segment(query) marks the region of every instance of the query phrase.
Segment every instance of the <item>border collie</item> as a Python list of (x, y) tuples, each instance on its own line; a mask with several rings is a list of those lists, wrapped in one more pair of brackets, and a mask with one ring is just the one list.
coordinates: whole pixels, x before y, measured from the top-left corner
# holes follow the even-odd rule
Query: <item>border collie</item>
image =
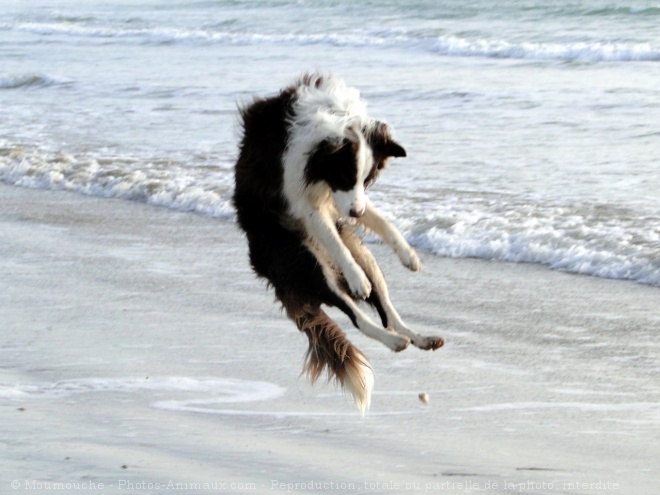
[[(373, 376), (369, 361), (347, 338), (341, 329), (322, 309), (322, 305), (337, 307), (345, 313), (359, 330), (397, 352), (406, 349), (410, 343), (421, 349), (437, 349), (444, 344), (443, 338), (422, 336), (408, 328), (392, 305), (382, 272), (355, 229), (372, 231), (390, 245), (406, 267), (413, 271), (422, 269), (418, 257), (397, 229), (384, 218), (366, 197), (365, 191), (376, 179), (390, 157), (406, 157), (405, 149), (394, 140), (389, 125), (367, 116), (365, 103), (356, 90), (337, 78), (314, 73), (305, 75), (275, 96), (256, 100), (240, 109), (243, 134), (235, 170), (235, 190), (233, 198), (239, 226), (246, 232), (253, 271), (268, 281), (288, 315), (310, 339), (303, 370), (312, 383), (325, 371), (351, 393), (362, 415), (370, 406)], [(379, 315), (382, 325), (375, 324), (357, 305), (362, 300), (373, 306)]]

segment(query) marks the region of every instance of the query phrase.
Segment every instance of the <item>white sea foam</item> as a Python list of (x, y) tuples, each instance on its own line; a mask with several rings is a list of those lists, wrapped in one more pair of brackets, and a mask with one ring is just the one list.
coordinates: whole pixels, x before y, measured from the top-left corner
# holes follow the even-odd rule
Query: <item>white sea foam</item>
[(584, 42), (564, 42), (560, 43), (542, 42), (514, 42), (506, 40), (490, 39), (471, 39), (451, 35), (438, 38), (436, 42), (429, 47), (430, 50), (442, 55), (453, 56), (473, 56), (520, 59), (559, 60), (575, 60), (595, 62), (604, 61), (660, 61), (660, 47), (647, 43), (614, 42), (605, 40)]
[(551, 409), (577, 409), (583, 411), (608, 412), (631, 411), (639, 411), (648, 412), (657, 415), (660, 413), (660, 404), (653, 402), (602, 403), (582, 402), (512, 402), (508, 403), (487, 404), (485, 405), (454, 409), (455, 411), (474, 412), (485, 412), (490, 413), (494, 412), (518, 410)]
[[(319, 411), (280, 411), (269, 409), (230, 409), (217, 407), (221, 405), (272, 401), (284, 395), (285, 389), (273, 383), (232, 379), (182, 377), (121, 377), (119, 378), (83, 378), (53, 382), (22, 384), (0, 383), (0, 399), (15, 400), (56, 400), (85, 394), (106, 393), (132, 394), (138, 392), (153, 392), (161, 396), (167, 393), (176, 396), (193, 394), (204, 398), (178, 398), (151, 402), (149, 407), (180, 413), (193, 413), (232, 416), (268, 416), (280, 418), (291, 417), (324, 417), (337, 416), (356, 417), (354, 412), (343, 413)], [(420, 414), (419, 410), (375, 412), (369, 416), (393, 416), (414, 414)]]
[(70, 80), (40, 73), (30, 73), (21, 75), (0, 77), (0, 89), (40, 88), (58, 85), (69, 85), (73, 83)]
[[(120, 378), (84, 378), (54, 382), (23, 384), (0, 383), (0, 398), (11, 399), (58, 399), (82, 394), (95, 393), (133, 393), (141, 391), (206, 394), (214, 397), (210, 400), (216, 403), (240, 403), (271, 400), (280, 396), (284, 393), (284, 389), (272, 383), (232, 379), (181, 377), (151, 377), (147, 378), (124, 377)], [(157, 402), (153, 407), (159, 407)]]
[(620, 211), (600, 205), (590, 206), (558, 207), (511, 202), (507, 197), (501, 200), (448, 197), (439, 199), (431, 205), (425, 204), (418, 209), (425, 213), (403, 219), (401, 225), (409, 240), (416, 246), (442, 256), (490, 259), (519, 263), (536, 263), (545, 265), (557, 270), (614, 279), (630, 280), (649, 285), (660, 286), (660, 229), (648, 227), (648, 221), (639, 222), (632, 212)]
[(142, 162), (134, 158), (116, 157), (99, 158), (81, 155), (76, 156), (61, 152), (54, 153), (15, 146), (0, 146), (0, 181), (24, 187), (73, 191), (93, 196), (110, 197), (134, 200), (185, 211), (192, 211), (215, 217), (229, 217), (234, 214), (231, 202), (232, 177), (224, 171), (194, 168), (163, 160)]
[(515, 41), (493, 38), (465, 37), (452, 34), (433, 36), (412, 31), (392, 30), (309, 33), (274, 33), (181, 28), (161, 26), (157, 27), (130, 28), (100, 25), (85, 25), (67, 22), (27, 22), (14, 25), (4, 25), (0, 27), (49, 36), (55, 35), (107, 39), (131, 39), (139, 43), (206, 43), (243, 45), (264, 44), (319, 45), (350, 47), (369, 47), (402, 48), (456, 57), (487, 57), (520, 59), (602, 61), (660, 61), (660, 47), (651, 43), (614, 41), (605, 39), (588, 41), (560, 42)]
[[(602, 205), (595, 208), (584, 206), (572, 208), (511, 202), (509, 198), (495, 199), (449, 196), (436, 198), (430, 203), (416, 199), (411, 189), (401, 204), (391, 198), (376, 202), (402, 230), (410, 242), (417, 247), (442, 256), (483, 258), (520, 263), (540, 263), (557, 270), (614, 279), (629, 280), (660, 287), (660, 228), (648, 228), (649, 218), (639, 224), (633, 212), (607, 210)], [(97, 157), (46, 151), (23, 147), (6, 145), (0, 148), (0, 180), (17, 186), (72, 191), (94, 196), (120, 198), (232, 220), (235, 214), (231, 201), (233, 177), (230, 169), (190, 166), (162, 160), (145, 161), (131, 157)]]
[[(152, 407), (178, 412), (221, 415), (226, 416), (267, 416), (279, 418), (298, 417), (356, 417), (356, 412), (348, 412), (344, 413), (338, 412), (316, 411), (286, 411), (246, 409), (225, 409), (213, 407), (224, 402), (222, 400), (208, 399), (201, 400), (163, 401), (153, 403)], [(383, 416), (418, 415), (424, 411), (417, 410), (408, 410), (406, 411), (369, 412), (368, 417)]]
[(468, 257), (514, 262), (535, 263), (546, 265), (557, 270), (614, 279), (631, 280), (650, 285), (660, 286), (660, 261), (657, 257), (658, 248), (652, 249), (641, 246), (628, 248), (627, 252), (616, 252), (617, 246), (612, 246), (607, 237), (607, 232), (602, 231), (598, 238), (577, 241), (559, 229), (535, 229), (519, 230), (514, 224), (500, 229), (481, 227), (471, 228), (459, 231), (463, 226), (448, 229), (433, 227), (411, 239), (413, 244), (443, 256), (463, 258)]

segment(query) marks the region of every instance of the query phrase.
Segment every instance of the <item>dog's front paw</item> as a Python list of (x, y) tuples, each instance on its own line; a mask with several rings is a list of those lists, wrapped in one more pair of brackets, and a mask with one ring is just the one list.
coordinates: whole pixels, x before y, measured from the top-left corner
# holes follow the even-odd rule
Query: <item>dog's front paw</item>
[(359, 266), (356, 265), (349, 270), (345, 271), (344, 275), (348, 284), (351, 293), (356, 297), (362, 299), (366, 299), (371, 293), (372, 287), (368, 278), (364, 272)]
[(403, 265), (412, 271), (416, 272), (420, 271), (422, 266), (419, 258), (415, 251), (411, 247), (407, 247), (397, 252)]

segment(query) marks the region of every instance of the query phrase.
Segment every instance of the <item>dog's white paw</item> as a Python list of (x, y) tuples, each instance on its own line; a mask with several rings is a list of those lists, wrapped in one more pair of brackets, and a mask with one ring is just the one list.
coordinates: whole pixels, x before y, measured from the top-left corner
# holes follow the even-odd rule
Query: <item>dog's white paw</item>
[(398, 251), (398, 254), (403, 265), (412, 271), (416, 272), (420, 271), (422, 266), (419, 258), (415, 251), (409, 247), (405, 247), (407, 248)]
[(359, 266), (355, 265), (349, 270), (345, 271), (344, 275), (349, 286), (351, 292), (356, 298), (365, 299), (371, 294), (372, 287), (368, 278), (364, 272)]
[(413, 345), (423, 350), (434, 350), (438, 349), (444, 345), (444, 340), (442, 337), (434, 336), (416, 336), (418, 337), (413, 337), (412, 341)]
[(404, 350), (408, 347), (411, 342), (409, 338), (401, 336), (396, 334), (392, 334), (391, 341), (387, 343), (388, 347), (395, 352), (400, 352)]

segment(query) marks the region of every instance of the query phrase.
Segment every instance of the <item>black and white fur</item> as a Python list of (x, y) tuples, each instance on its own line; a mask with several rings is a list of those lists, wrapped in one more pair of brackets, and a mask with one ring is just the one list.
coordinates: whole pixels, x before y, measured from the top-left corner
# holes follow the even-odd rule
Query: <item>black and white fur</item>
[[(390, 157), (405, 157), (407, 152), (393, 139), (389, 125), (368, 117), (365, 104), (356, 89), (348, 87), (338, 78), (309, 73), (275, 96), (255, 101), (241, 109), (243, 133), (239, 157), (235, 167), (235, 190), (233, 198), (239, 225), (247, 234), (251, 265), (258, 275), (268, 280), (289, 316), (310, 339), (304, 369), (313, 383), (325, 370), (350, 392), (362, 414), (369, 408), (374, 376), (367, 358), (353, 346), (339, 327), (321, 308), (323, 304), (341, 309), (359, 330), (397, 352), (406, 349), (410, 343), (422, 349), (437, 349), (443, 345), (442, 338), (422, 336), (407, 327), (391, 303), (383, 275), (374, 258), (353, 228), (361, 227), (374, 233), (391, 246), (404, 265), (414, 272), (422, 269), (418, 257), (397, 229), (384, 218), (367, 198), (365, 191), (376, 179)], [(382, 324), (376, 324), (357, 305), (363, 299), (377, 310)]]

